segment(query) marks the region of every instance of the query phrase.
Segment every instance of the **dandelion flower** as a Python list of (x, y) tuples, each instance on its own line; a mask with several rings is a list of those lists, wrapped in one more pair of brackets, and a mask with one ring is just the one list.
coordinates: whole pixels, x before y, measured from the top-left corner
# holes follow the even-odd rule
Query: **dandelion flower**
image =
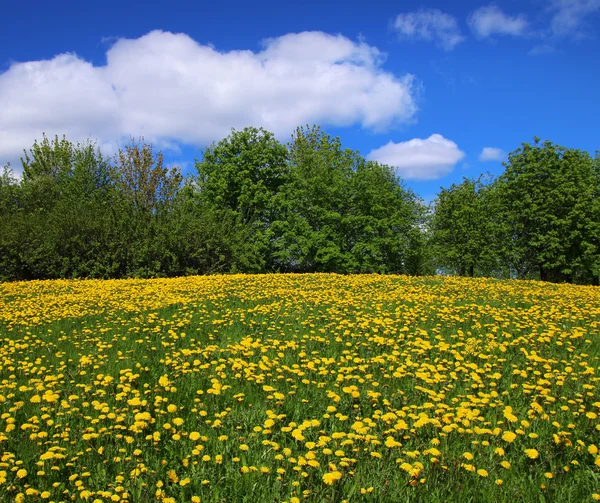
[(328, 485), (331, 485), (342, 477), (342, 473), (338, 471), (332, 471), (334, 472), (329, 472), (325, 474), (322, 478), (324, 483)]
[(539, 452), (535, 449), (525, 449), (524, 451), (527, 456), (531, 459), (537, 459), (539, 456)]

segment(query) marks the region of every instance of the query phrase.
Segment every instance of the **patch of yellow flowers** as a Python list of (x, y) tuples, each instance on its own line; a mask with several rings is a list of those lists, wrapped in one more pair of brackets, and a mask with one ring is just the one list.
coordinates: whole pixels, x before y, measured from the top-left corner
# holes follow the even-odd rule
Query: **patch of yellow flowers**
[(592, 287), (478, 279), (313, 274), (309, 275), (239, 275), (147, 280), (91, 281), (51, 281), (0, 284), (0, 501), (178, 502), (245, 501), (456, 501), (466, 496), (477, 501), (511, 501), (516, 492), (528, 500), (573, 498), (582, 501), (600, 500), (600, 289)]

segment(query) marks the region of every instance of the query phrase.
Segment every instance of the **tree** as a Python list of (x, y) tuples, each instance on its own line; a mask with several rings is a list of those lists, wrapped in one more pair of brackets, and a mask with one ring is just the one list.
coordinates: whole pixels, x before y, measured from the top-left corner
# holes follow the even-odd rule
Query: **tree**
[(17, 200), (16, 196), (16, 192), (18, 189), (17, 181), (9, 164), (8, 164), (2, 168), (2, 172), (0, 175), (0, 214), (5, 214), (11, 212), (16, 209)]
[(237, 267), (247, 249), (247, 244), (251, 237), (251, 229), (240, 223), (233, 212), (209, 212), (203, 204), (199, 187), (189, 178), (179, 192), (170, 216), (168, 240), (166, 246), (177, 260), (176, 267), (165, 271), (167, 274), (174, 275), (226, 273)]
[(422, 235), (420, 225), (423, 219), (423, 209), (420, 201), (413, 192), (407, 189), (389, 166), (361, 159), (356, 164), (356, 168), (351, 174), (351, 207), (344, 223), (348, 231), (349, 244), (355, 264), (354, 272), (404, 273), (421, 274), (424, 266), (420, 257), (423, 251)]
[(366, 160), (358, 152), (343, 147), (339, 138), (328, 135), (318, 126), (298, 127), (286, 146), (264, 129), (245, 128), (208, 147), (196, 164), (197, 176), (184, 179), (179, 169), (165, 167), (163, 155), (142, 139), (132, 140), (112, 160), (104, 156), (92, 141), (74, 144), (65, 138), (44, 136), (22, 155), (23, 177), (18, 182), (7, 165), (0, 176), (0, 280), (78, 277), (142, 277), (231, 272), (308, 272), (433, 274), (437, 268), (468, 276), (488, 275), (600, 284), (600, 152), (593, 159), (588, 153), (535, 139), (510, 154), (503, 174), (491, 183), (468, 179), (441, 190), (433, 206), (427, 208), (389, 166)]
[(443, 269), (448, 269), (462, 276), (474, 276), (479, 269), (489, 270), (493, 255), (490, 239), (492, 230), (491, 225), (489, 190), (481, 181), (464, 178), (461, 184), (454, 184), (448, 189), (442, 188), (435, 201), (431, 222), (431, 241), (437, 266)]
[(0, 176), (0, 281), (15, 279), (19, 276), (20, 266), (15, 246), (19, 239), (19, 234), (21, 231), (17, 223), (16, 215), (19, 210), (19, 186), (9, 165), (5, 165)]
[(58, 135), (52, 142), (44, 135), (41, 142), (36, 141), (31, 149), (22, 158), (23, 178), (19, 188), (19, 212), (13, 215), (13, 223), (18, 224), (21, 236), (14, 248), (20, 263), (20, 275), (25, 278), (100, 276), (114, 275), (114, 252), (119, 249), (112, 237), (115, 194), (109, 161), (91, 141), (73, 144), (64, 137), (59, 140)]
[(295, 270), (301, 272), (348, 272), (356, 267), (347, 237), (350, 231), (344, 218), (350, 214), (351, 200), (351, 176), (356, 163), (360, 158), (356, 152), (343, 148), (339, 138), (333, 138), (325, 133), (318, 126), (297, 128), (288, 146), (291, 174), (290, 183), (286, 188), (286, 207), (285, 220), (281, 224), (281, 238), (277, 255), (285, 270)]
[[(286, 148), (276, 140), (273, 134), (263, 129), (248, 127), (241, 131), (233, 130), (229, 136), (205, 150), (201, 161), (195, 162), (198, 174), (197, 183), (204, 211), (212, 214), (216, 219), (230, 222), (230, 231), (243, 234), (246, 240), (244, 247), (238, 248), (236, 256), (232, 257), (231, 270), (250, 272), (257, 272), (272, 268), (274, 264), (273, 251), (273, 242), (275, 238), (272, 227), (273, 222), (280, 217), (282, 188), (287, 184), (289, 177)], [(239, 239), (232, 237), (230, 241), (239, 243)]]
[(115, 157), (112, 176), (119, 199), (115, 205), (115, 240), (120, 245), (120, 255), (116, 261), (120, 264), (119, 274), (125, 276), (147, 277), (164, 275), (169, 271), (177, 269), (176, 258), (168, 245), (172, 220), (170, 216), (183, 180), (180, 170), (176, 167), (169, 168), (165, 166), (162, 152), (154, 153), (153, 147), (142, 138), (137, 141), (131, 137), (131, 143), (120, 149)]
[(60, 140), (57, 134), (52, 141), (43, 133), (42, 139), (39, 143), (36, 139), (29, 152), (24, 150), (24, 157), (21, 158), (23, 169), (23, 179), (27, 181), (43, 177), (48, 177), (52, 178), (57, 182), (71, 173), (73, 165), (73, 158), (75, 150), (75, 145), (63, 136)]
[(549, 141), (541, 142), (540, 138), (534, 138), (534, 144), (523, 143), (522, 147), (509, 154), (508, 162), (504, 163), (505, 171), (498, 179), (496, 188), (499, 199), (499, 211), (501, 254), (521, 278), (535, 273), (542, 280), (570, 282), (580, 276), (590, 276), (593, 259), (597, 252), (595, 207), (594, 200), (595, 183), (592, 157), (586, 152), (556, 145)]
[(583, 248), (582, 265), (583, 273), (575, 276), (575, 280), (585, 283), (600, 284), (600, 151), (596, 151), (594, 159), (592, 161), (592, 175), (593, 181), (591, 189), (591, 204), (588, 210), (591, 214), (591, 218), (587, 221), (586, 234), (588, 237), (585, 247)]
[(114, 175), (117, 186), (123, 195), (125, 199), (129, 201), (137, 212), (149, 214), (167, 208), (175, 197), (181, 185), (183, 179), (179, 168), (175, 167), (168, 168), (164, 166), (164, 157), (161, 151), (154, 155), (152, 144), (144, 142), (143, 136), (137, 141), (131, 137), (131, 143), (120, 149), (115, 158)]
[(285, 199), (286, 205), (285, 217), (278, 225), (281, 237), (277, 256), (285, 269), (303, 272), (418, 272), (421, 267), (414, 253), (422, 244), (419, 224), (422, 214), (417, 198), (410, 191), (405, 189), (390, 167), (366, 160), (357, 152), (343, 147), (339, 138), (333, 138), (317, 126), (297, 128), (288, 145), (291, 175)]

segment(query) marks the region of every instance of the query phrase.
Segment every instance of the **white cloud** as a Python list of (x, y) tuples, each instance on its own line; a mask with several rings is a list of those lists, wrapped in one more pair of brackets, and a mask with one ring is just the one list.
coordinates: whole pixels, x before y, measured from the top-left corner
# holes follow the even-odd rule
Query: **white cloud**
[(505, 152), (502, 149), (493, 147), (484, 147), (479, 157), (479, 161), (499, 161), (503, 160), (506, 156)]
[(366, 158), (395, 167), (404, 179), (424, 180), (440, 178), (450, 173), (455, 165), (466, 156), (459, 148), (457, 144), (439, 134), (432, 134), (428, 139), (420, 139), (416, 138), (405, 142), (395, 143), (391, 141), (387, 144), (370, 152)]
[(600, 0), (551, 0), (549, 8), (553, 14), (550, 27), (551, 33), (556, 36), (573, 36), (577, 38), (587, 35), (584, 30), (586, 19), (592, 14), (600, 10)]
[(527, 32), (529, 25), (523, 13), (515, 16), (510, 16), (502, 12), (497, 6), (493, 5), (484, 6), (477, 9), (470, 14), (467, 21), (472, 32), (479, 38), (487, 38), (496, 35), (501, 35), (522, 36)]
[(422, 9), (414, 12), (399, 14), (395, 19), (393, 23), (393, 27), (402, 39), (430, 41), (447, 51), (451, 50), (465, 38), (461, 33), (456, 18), (437, 9)]
[(382, 130), (394, 124), (411, 121), (417, 110), (415, 99), (417, 88), (413, 75), (396, 76), (382, 68), (384, 56), (377, 48), (341, 36), (315, 32), (292, 34), (264, 41), (262, 50), (257, 52), (247, 50), (220, 52), (212, 47), (199, 44), (187, 35), (155, 31), (136, 39), (118, 39), (107, 52), (106, 66), (95, 66), (73, 54), (61, 54), (52, 59), (12, 64), (0, 77), (0, 164), (8, 160), (14, 160), (44, 132), (51, 136), (65, 134), (73, 141), (94, 137), (108, 150), (119, 138), (142, 135), (162, 148), (184, 143), (201, 146), (228, 135), (232, 127), (239, 129), (249, 125), (262, 126), (281, 137), (290, 134), (296, 126), (307, 123), (341, 126), (358, 125), (368, 129)]

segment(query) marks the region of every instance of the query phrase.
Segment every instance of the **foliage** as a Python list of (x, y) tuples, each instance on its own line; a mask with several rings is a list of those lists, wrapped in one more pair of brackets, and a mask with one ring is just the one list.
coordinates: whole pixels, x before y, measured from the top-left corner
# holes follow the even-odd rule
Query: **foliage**
[[(233, 130), (230, 136), (206, 149), (201, 160), (196, 163), (198, 175), (197, 181), (202, 208), (215, 219), (229, 222), (231, 231), (244, 233), (245, 246), (236, 249), (236, 253), (231, 256), (229, 267), (231, 271), (259, 272), (272, 267), (272, 224), (279, 212), (281, 189), (288, 181), (287, 150), (274, 138), (273, 134), (261, 129), (249, 127), (241, 131)], [(229, 236), (236, 241), (241, 241), (237, 238)]]
[(43, 136), (22, 156), (22, 179), (16, 180), (7, 166), (0, 177), (0, 280), (89, 277), (94, 278), (153, 277), (217, 273), (306, 272), (434, 274), (438, 272), (471, 276), (515, 277), (598, 285), (600, 278), (600, 157), (535, 139), (510, 154), (503, 173), (496, 180), (469, 179), (441, 190), (429, 209), (395, 173), (394, 168), (367, 160), (316, 126), (297, 127), (286, 146), (262, 128), (247, 127), (206, 148), (196, 165), (196, 175), (183, 176), (177, 167), (166, 168), (163, 155), (142, 139), (133, 139), (112, 158), (105, 157), (91, 141), (75, 144), (65, 138)]
[(465, 178), (461, 184), (454, 184), (448, 189), (442, 188), (436, 199), (431, 222), (432, 234), (431, 243), (434, 248), (438, 267), (452, 271), (462, 276), (474, 276), (476, 271), (489, 271), (493, 253), (490, 237), (492, 237), (493, 219), (489, 217), (495, 213), (489, 209), (492, 202), (490, 187), (486, 186), (479, 180), (471, 180)]
[(295, 270), (305, 272), (408, 272), (407, 258), (416, 245), (421, 207), (413, 193), (404, 188), (390, 167), (364, 160), (357, 152), (343, 148), (339, 139), (330, 137), (317, 126), (296, 129), (289, 146), (291, 180), (286, 193), (285, 220), (276, 224), (281, 236), (277, 257), (282, 265), (282, 270)]
[(138, 142), (132, 138), (130, 144), (119, 150), (114, 168), (114, 180), (117, 188), (125, 199), (131, 204), (136, 212), (141, 213), (152, 214), (169, 207), (175, 197), (182, 182), (182, 177), (178, 167), (168, 168), (164, 166), (164, 158), (162, 152), (155, 154), (151, 145), (143, 142), (143, 138)]
[(591, 264), (597, 262), (598, 245), (598, 228), (596, 190), (592, 160), (588, 153), (559, 146), (547, 141), (543, 143), (536, 137), (533, 145), (525, 143), (518, 149), (510, 154), (505, 171), (497, 180), (495, 188), (499, 200), (498, 213), (501, 235), (499, 253), (517, 273), (518, 277), (526, 277), (533, 272), (537, 272), (541, 280), (572, 281), (576, 278), (589, 280), (592, 273)]

